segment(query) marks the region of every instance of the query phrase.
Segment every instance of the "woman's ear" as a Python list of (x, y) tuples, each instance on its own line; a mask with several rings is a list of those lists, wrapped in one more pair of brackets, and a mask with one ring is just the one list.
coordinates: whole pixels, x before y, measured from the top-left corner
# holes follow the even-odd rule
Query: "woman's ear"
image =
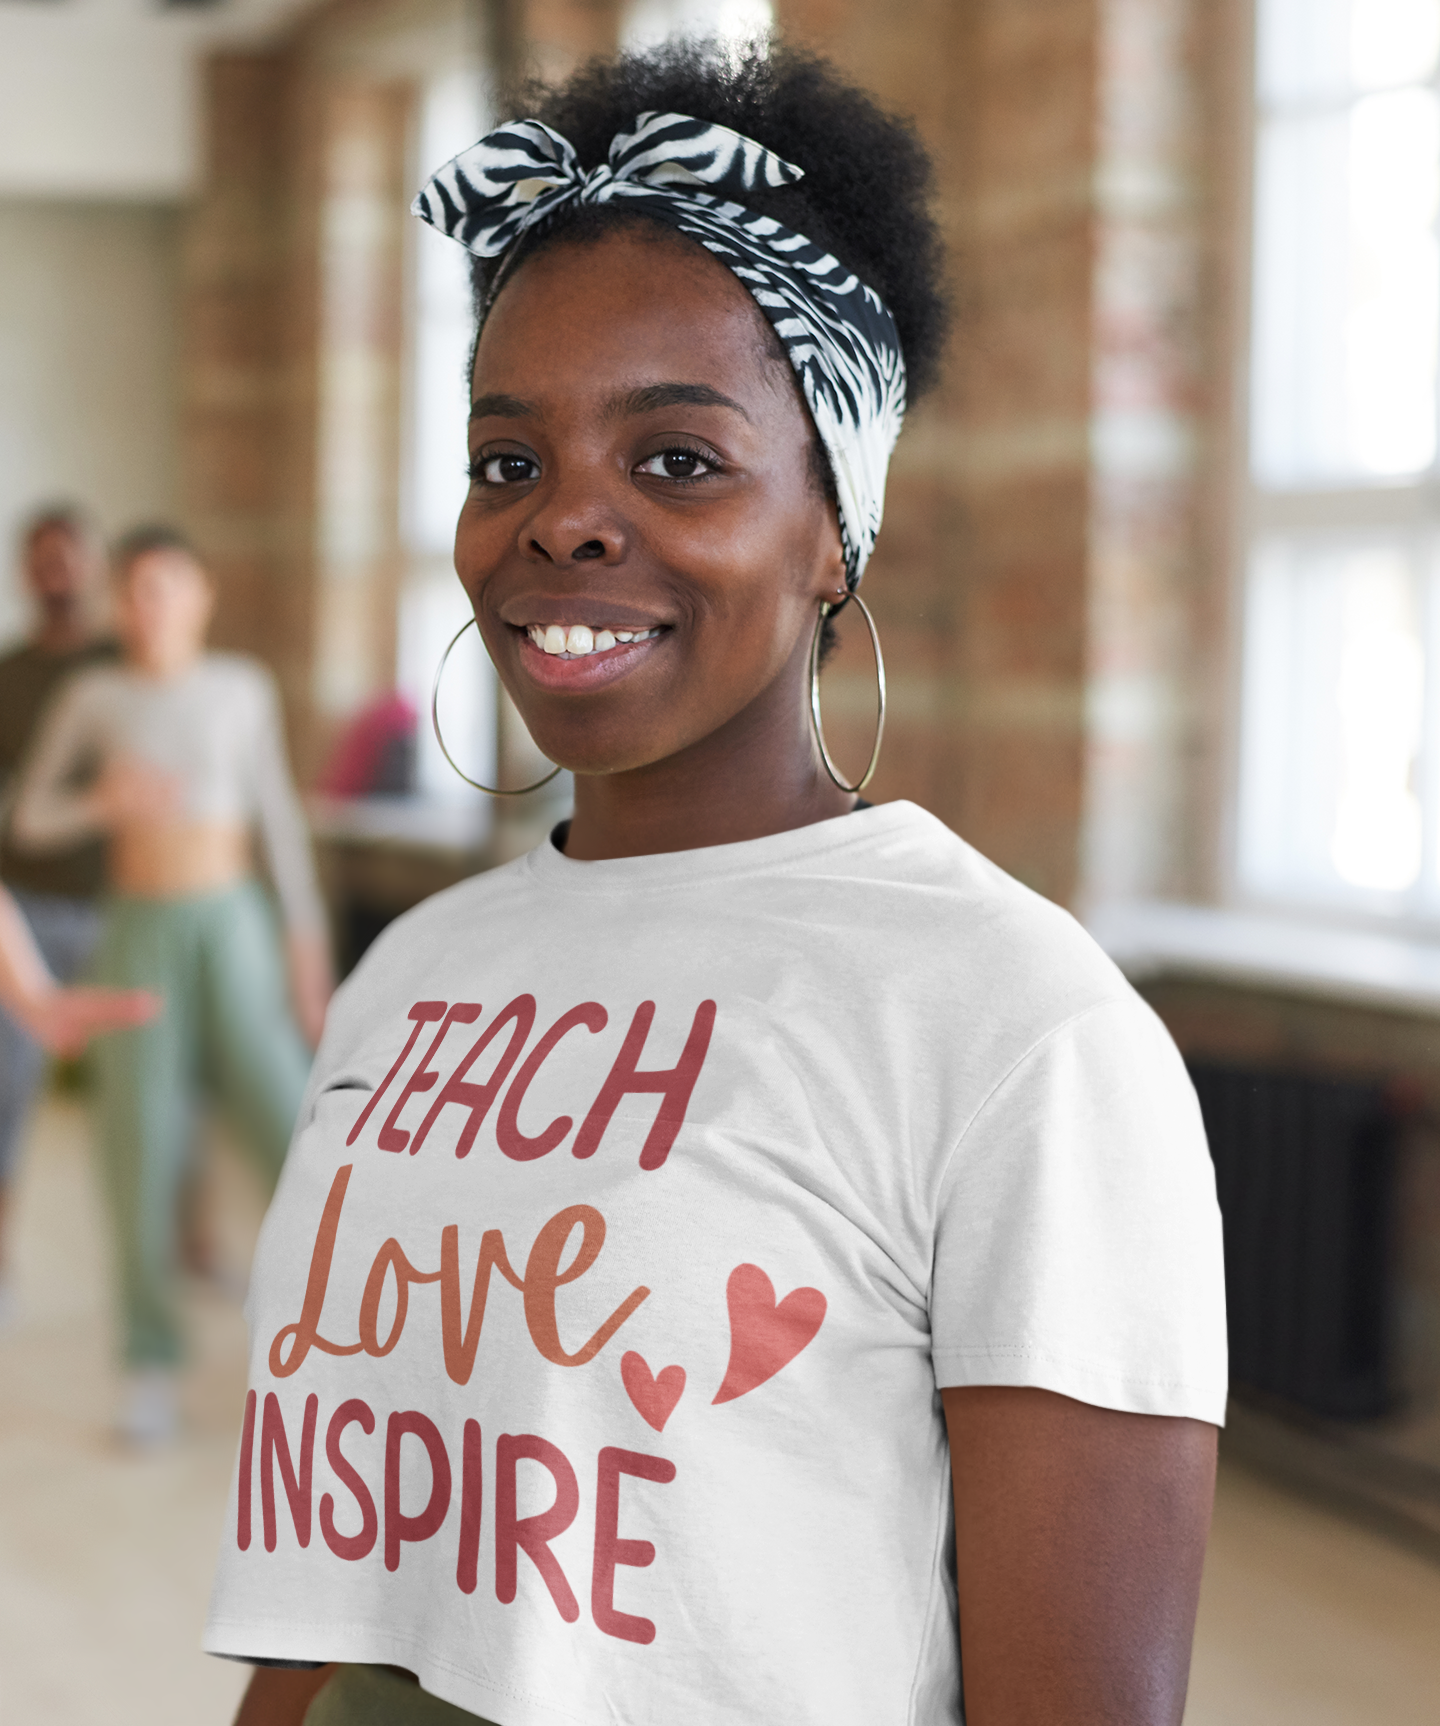
[(846, 562), (839, 526), (838, 512), (835, 505), (828, 502), (824, 512), (824, 526), (818, 545), (811, 593), (817, 603), (825, 601), (835, 605), (848, 594)]

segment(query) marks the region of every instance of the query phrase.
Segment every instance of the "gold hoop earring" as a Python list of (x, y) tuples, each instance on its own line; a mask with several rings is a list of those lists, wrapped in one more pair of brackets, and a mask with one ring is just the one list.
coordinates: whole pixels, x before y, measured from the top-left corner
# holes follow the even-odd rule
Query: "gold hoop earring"
[(438, 697), (444, 670), (451, 652), (462, 636), (475, 622), (473, 615), (456, 633), (447, 646), (439, 663), (433, 684), (431, 708), (432, 726), (437, 743), (447, 762), (460, 778), (473, 787), (491, 796), (502, 797), (520, 796), (539, 789), (554, 779), (561, 770), (558, 765), (542, 778), (525, 787), (509, 790), (490, 787), (472, 779), (459, 766), (449, 752), (442, 735), (438, 713)]
[(859, 608), (868, 628), (875, 659), (877, 679), (877, 719), (874, 741), (868, 764), (861, 778), (854, 784), (847, 784), (840, 775), (831, 757), (824, 737), (821, 713), (819, 681), (819, 661), (824, 622), (835, 608), (827, 601), (822, 602), (813, 637), (810, 655), (810, 704), (813, 730), (826, 771), (836, 786), (846, 793), (858, 793), (864, 790), (875, 772), (881, 751), (886, 715), (886, 683), (883, 656), (877, 629), (871, 613), (857, 592), (849, 597)]

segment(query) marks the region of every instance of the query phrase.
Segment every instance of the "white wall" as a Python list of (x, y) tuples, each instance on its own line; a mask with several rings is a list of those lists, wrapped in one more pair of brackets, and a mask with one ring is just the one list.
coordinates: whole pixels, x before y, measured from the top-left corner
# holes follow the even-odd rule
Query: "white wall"
[(113, 198), (156, 201), (182, 198), (193, 191), (200, 173), (199, 76), (203, 52), (220, 45), (264, 41), (313, 0), (225, 0), (221, 5), (160, 10), (149, 0), (66, 0), (65, 5), (16, 5), (0, 0), (0, 194), (90, 199)]
[(177, 197), (189, 190), (196, 176), (198, 159), (195, 54), (187, 32), (166, 27), (169, 19), (96, 20), (81, 32), (63, 9), (33, 8), (26, 14), (7, 7), (0, 19), (0, 191), (93, 197)]
[(19, 629), (25, 614), (14, 567), (16, 529), (30, 508), (56, 498), (74, 499), (93, 508), (107, 534), (146, 518), (171, 515), (176, 507), (176, 328), (178, 316), (178, 216), (162, 208), (0, 199), (0, 572), (0, 638)]

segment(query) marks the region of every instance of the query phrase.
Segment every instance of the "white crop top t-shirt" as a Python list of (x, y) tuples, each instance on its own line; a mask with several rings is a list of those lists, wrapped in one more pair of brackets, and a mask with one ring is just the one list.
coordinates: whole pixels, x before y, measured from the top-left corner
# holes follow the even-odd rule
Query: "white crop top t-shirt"
[(335, 998), (293, 1145), (260, 1239), (249, 1299), (250, 1389), (205, 1646), (236, 1657), (399, 1664), (439, 1696), (502, 1726), (936, 1726), (961, 1719), (950, 1475), (941, 1386), (1035, 1385), (1111, 1409), (1222, 1421), (1226, 1368), (1219, 1218), (1197, 1103), (1178, 1054), (1159, 1021), (1072, 918), (1010, 879), (916, 806), (898, 802), (759, 840), (671, 855), (576, 863), (551, 846), (438, 895), (388, 928)]
[(15, 842), (31, 851), (66, 846), (100, 831), (83, 793), (76, 789), (78, 775), (117, 757), (130, 756), (175, 777), (180, 786), (182, 814), (195, 821), (257, 822), (286, 922), (294, 928), (321, 929), (324, 916), (304, 819), (289, 771), (274, 680), (258, 663), (237, 655), (206, 654), (182, 675), (167, 679), (147, 677), (126, 666), (101, 666), (78, 674), (65, 685), (43, 722), (11, 815)]

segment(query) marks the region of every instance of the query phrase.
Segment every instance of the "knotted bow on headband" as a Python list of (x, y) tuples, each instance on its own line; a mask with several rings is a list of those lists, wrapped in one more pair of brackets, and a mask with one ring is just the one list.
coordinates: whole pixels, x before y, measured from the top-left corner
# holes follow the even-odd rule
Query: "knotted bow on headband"
[(724, 126), (670, 113), (641, 113), (633, 130), (613, 138), (606, 164), (584, 173), (568, 140), (542, 122), (522, 119), (500, 126), (438, 171), (412, 203), (412, 212), (481, 257), (500, 256), (526, 231), (569, 203), (604, 203), (620, 199), (696, 240), (728, 267), (751, 293), (777, 334), (801, 387), (834, 474), (849, 586), (857, 586), (881, 525), (886, 468), (903, 420), (906, 393), (904, 360), (894, 321), (880, 296), (812, 242), (736, 202), (758, 187), (783, 188), (803, 178), (803, 170)]

